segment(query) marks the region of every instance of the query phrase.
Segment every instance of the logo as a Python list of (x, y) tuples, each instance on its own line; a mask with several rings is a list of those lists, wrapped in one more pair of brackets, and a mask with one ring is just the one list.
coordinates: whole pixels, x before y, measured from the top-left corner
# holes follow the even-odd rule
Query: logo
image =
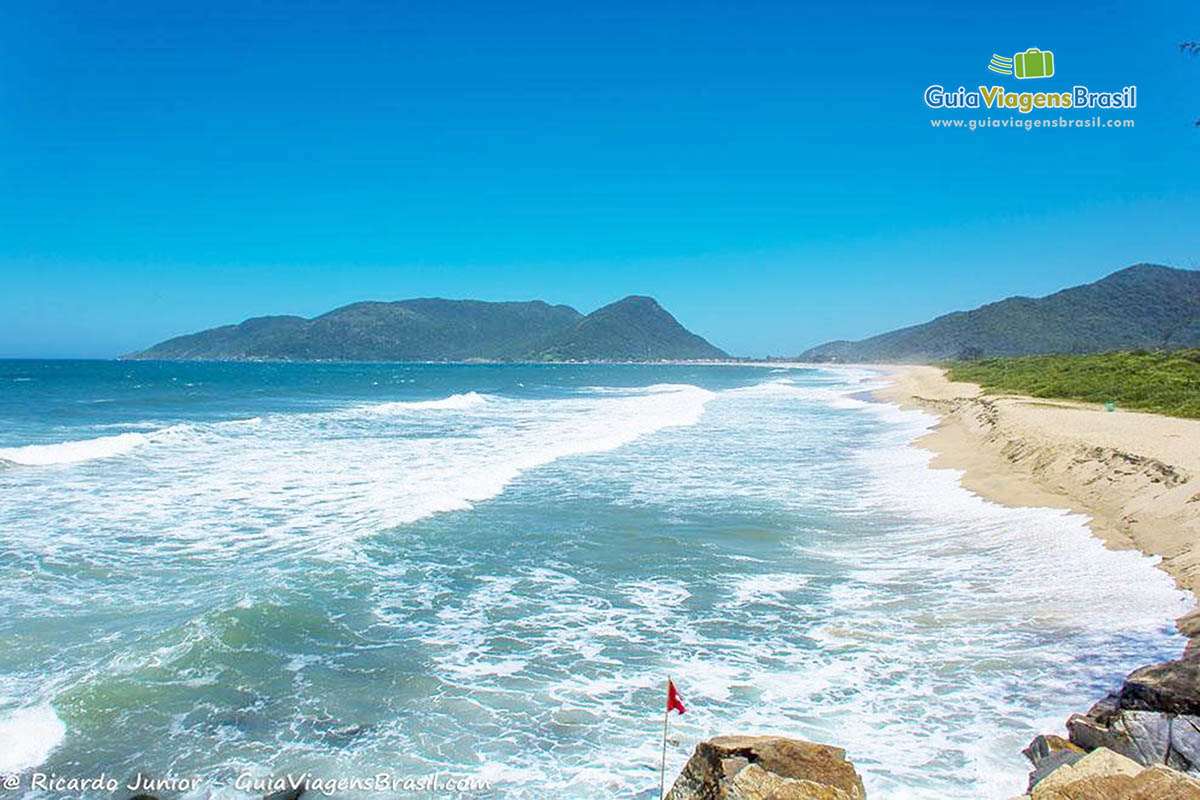
[(995, 54), (994, 53), (988, 67), (992, 71), (1002, 74), (1011, 75), (1013, 70), (1013, 59)]
[[(1132, 85), (1113, 91), (1095, 91), (1084, 85), (1057, 86), (1051, 85), (1037, 91), (1011, 91), (1000, 85), (978, 85), (974, 91), (961, 84), (955, 90), (946, 88), (945, 84), (932, 84), (925, 90), (924, 99), (927, 107), (942, 109), (972, 109), (1011, 110), (1023, 114), (1059, 111), (1069, 109), (1131, 109), (1137, 107), (1137, 87)], [(1023, 80), (1051, 78), (1056, 75), (1055, 57), (1053, 51), (1030, 48), (1011, 57), (993, 54), (986, 68), (993, 72)]]
[(1055, 74), (1054, 54), (1050, 51), (1043, 51), (1036, 48), (1030, 48), (1023, 52), (1014, 54), (1011, 58), (994, 54), (989, 62), (988, 69), (999, 74), (1012, 75), (1019, 79), (1048, 78)]

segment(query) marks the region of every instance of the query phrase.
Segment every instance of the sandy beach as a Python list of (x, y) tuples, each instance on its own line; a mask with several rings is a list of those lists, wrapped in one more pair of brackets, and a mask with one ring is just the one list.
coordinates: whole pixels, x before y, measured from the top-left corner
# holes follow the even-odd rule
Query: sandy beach
[(1162, 559), (1160, 567), (1174, 577), (1180, 587), (1195, 592), (1200, 588), (1200, 431), (1200, 421), (1122, 410), (1110, 413), (1102, 406), (1062, 400), (1037, 399), (1018, 395), (987, 395), (975, 384), (950, 382), (939, 368), (924, 366), (889, 366), (890, 384), (876, 393), (878, 399), (939, 414), (941, 422), (916, 444), (935, 453), (932, 467), (962, 470), (961, 485), (989, 500), (1006, 505), (1062, 507), (1090, 516), (1092, 531), (1113, 548), (1134, 548)]

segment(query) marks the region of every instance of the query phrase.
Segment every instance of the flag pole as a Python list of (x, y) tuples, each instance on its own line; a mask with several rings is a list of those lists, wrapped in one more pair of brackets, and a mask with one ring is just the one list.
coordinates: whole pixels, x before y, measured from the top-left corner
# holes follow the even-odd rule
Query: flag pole
[[(669, 699), (664, 712), (664, 721), (662, 745), (662, 757), (660, 773), (660, 800), (665, 797), (665, 760), (670, 708)], [(668, 677), (668, 694), (671, 682)]]

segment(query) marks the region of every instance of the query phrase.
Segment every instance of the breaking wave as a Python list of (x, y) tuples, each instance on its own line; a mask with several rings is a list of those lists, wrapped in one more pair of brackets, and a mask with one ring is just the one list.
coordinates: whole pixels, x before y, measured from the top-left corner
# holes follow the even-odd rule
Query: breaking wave
[(0, 775), (13, 775), (41, 764), (65, 737), (65, 726), (48, 704), (0, 712)]
[(49, 444), (0, 448), (0, 461), (22, 466), (45, 466), (76, 463), (120, 456), (144, 445), (166, 441), (174, 436), (192, 430), (190, 425), (177, 425), (146, 433), (134, 432)]

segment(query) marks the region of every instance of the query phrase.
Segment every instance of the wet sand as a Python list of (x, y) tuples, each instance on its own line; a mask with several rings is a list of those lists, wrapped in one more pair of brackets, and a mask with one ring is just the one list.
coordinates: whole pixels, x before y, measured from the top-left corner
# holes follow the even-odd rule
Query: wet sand
[(1107, 412), (1103, 406), (1063, 400), (1047, 400), (1014, 395), (986, 395), (974, 384), (950, 382), (940, 368), (925, 366), (885, 366), (892, 383), (876, 392), (877, 399), (938, 414), (941, 421), (916, 444), (935, 453), (932, 467), (962, 470), (961, 485), (987, 499), (1005, 505), (1062, 507), (1090, 516), (1092, 530), (1112, 548), (1132, 548), (1162, 558), (1161, 568), (1174, 577), (1180, 587), (1196, 593), (1200, 586), (1200, 421), (1132, 411)]

